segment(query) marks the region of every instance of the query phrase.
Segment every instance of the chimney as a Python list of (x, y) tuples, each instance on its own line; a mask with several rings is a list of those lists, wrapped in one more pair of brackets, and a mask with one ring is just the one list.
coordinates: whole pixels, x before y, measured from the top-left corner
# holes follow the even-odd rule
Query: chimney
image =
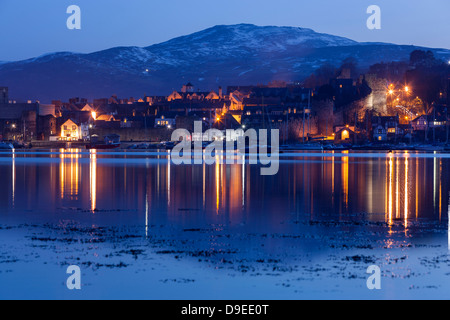
[(222, 98), (223, 98), (223, 90), (221, 86), (219, 88), (219, 97)]

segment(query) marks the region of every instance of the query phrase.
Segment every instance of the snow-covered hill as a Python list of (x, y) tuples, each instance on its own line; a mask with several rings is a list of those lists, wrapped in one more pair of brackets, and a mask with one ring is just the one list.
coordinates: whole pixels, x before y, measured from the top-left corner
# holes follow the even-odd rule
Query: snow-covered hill
[[(310, 29), (287, 27), (261, 27), (245, 24), (226, 26), (217, 26), (196, 33), (144, 48), (134, 47), (119, 47), (88, 54), (82, 54), (66, 52), (50, 54), (23, 61), (0, 64), (0, 86), (9, 86), (13, 99), (35, 99), (47, 102), (53, 99), (66, 99), (73, 96), (82, 96), (90, 99), (117, 94), (124, 97), (148, 94), (167, 94), (189, 81), (202, 90), (214, 89), (220, 86), (265, 83), (274, 80), (290, 81), (303, 79), (324, 63), (339, 65), (345, 58), (352, 57), (357, 59), (361, 67), (367, 67), (374, 63), (382, 61), (407, 60), (411, 51), (424, 48), (378, 43), (359, 43), (346, 38), (325, 34), (317, 33)], [(431, 49), (436, 55), (450, 60), (450, 51), (443, 49)]]

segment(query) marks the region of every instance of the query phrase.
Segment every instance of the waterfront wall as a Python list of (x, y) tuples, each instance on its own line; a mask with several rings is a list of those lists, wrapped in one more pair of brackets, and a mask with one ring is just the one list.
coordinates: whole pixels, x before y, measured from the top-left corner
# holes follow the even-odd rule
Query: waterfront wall
[(121, 137), (121, 141), (142, 142), (153, 142), (168, 141), (171, 139), (171, 135), (173, 131), (166, 128), (150, 128), (146, 129), (138, 128), (121, 128), (115, 129), (97, 128), (91, 130), (91, 135), (96, 134), (101, 138), (107, 135), (113, 134), (117, 134)]

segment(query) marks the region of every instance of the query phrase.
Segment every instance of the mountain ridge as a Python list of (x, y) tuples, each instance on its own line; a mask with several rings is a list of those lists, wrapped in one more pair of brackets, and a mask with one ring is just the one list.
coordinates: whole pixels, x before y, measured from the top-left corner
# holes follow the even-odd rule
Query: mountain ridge
[(197, 32), (145, 47), (132, 46), (128, 47), (121, 46), (90, 53), (56, 52), (21, 61), (0, 63), (0, 86), (8, 86), (13, 99), (38, 100), (48, 102), (54, 99), (67, 99), (74, 96), (82, 96), (89, 99), (107, 97), (116, 94), (122, 97), (167, 94), (180, 88), (182, 84), (190, 81), (203, 90), (215, 89), (219, 86), (265, 83), (274, 80), (292, 81), (304, 79), (316, 69), (326, 63), (337, 66), (346, 58), (353, 57), (358, 60), (361, 68), (366, 68), (372, 64), (383, 61), (395, 61), (408, 59), (410, 52), (417, 49), (432, 50), (438, 57), (450, 59), (450, 50), (381, 43), (359, 42), (343, 37), (316, 32), (311, 29), (294, 27), (258, 26), (247, 24), (219, 25)]

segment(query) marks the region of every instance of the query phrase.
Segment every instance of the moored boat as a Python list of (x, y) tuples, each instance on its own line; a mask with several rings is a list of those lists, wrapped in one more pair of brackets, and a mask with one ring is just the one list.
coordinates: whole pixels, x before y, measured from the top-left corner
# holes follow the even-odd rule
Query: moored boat
[(0, 150), (14, 150), (14, 146), (10, 143), (2, 142), (0, 142)]
[(91, 150), (91, 149), (100, 150), (106, 150), (119, 148), (121, 144), (120, 141), (120, 136), (115, 134), (111, 134), (113, 135), (108, 135), (104, 137), (104, 142), (98, 142), (98, 136), (92, 136), (91, 139), (91, 143), (87, 145), (86, 144), (86, 149)]

